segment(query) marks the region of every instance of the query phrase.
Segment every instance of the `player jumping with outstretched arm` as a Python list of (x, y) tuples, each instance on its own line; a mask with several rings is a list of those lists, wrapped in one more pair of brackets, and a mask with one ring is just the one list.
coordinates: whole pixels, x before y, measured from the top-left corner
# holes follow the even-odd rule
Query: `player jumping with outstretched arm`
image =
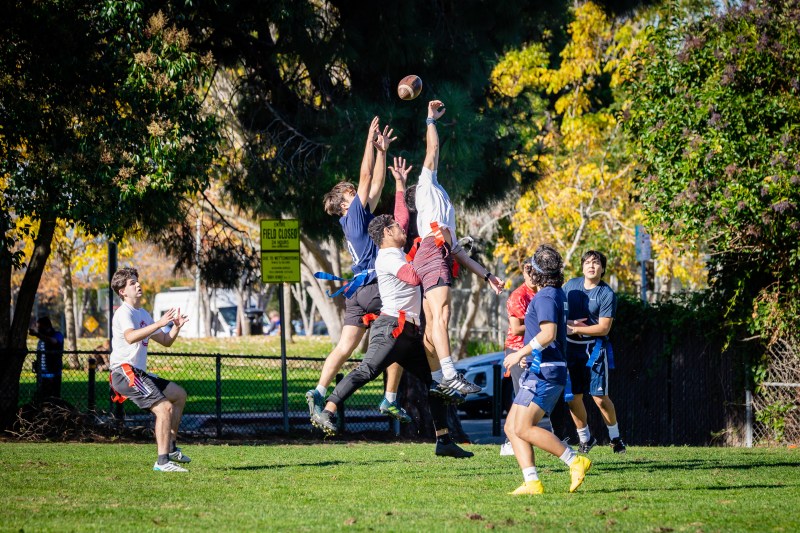
[[(379, 118), (374, 116), (370, 125), (360, 171), (358, 189), (348, 182), (341, 182), (324, 196), (324, 206), (327, 214), (338, 215), (353, 262), (352, 270), (355, 275), (354, 282), (358, 288), (346, 301), (344, 326), (337, 346), (326, 358), (317, 386), (305, 393), (311, 416), (322, 411), (328, 386), (362, 339), (367, 327), (362, 320), (365, 315), (379, 312), (381, 304), (374, 264), (378, 249), (370, 238), (367, 230), (369, 222), (374, 218), (373, 212), (381, 195), (386, 173), (386, 150), (395, 139), (389, 126), (380, 133)], [(411, 421), (409, 415), (396, 405), (397, 391), (402, 371), (398, 365), (387, 368), (386, 394), (379, 408), (382, 412), (403, 422)]]
[[(333, 418), (339, 406), (357, 390), (375, 378), (390, 365), (398, 363), (428, 384), (431, 383), (430, 371), (420, 333), (420, 319), (421, 297), (419, 289), (420, 279), (411, 264), (407, 262), (403, 249), (405, 243), (408, 214), (402, 201), (402, 196), (396, 195), (396, 220), (390, 215), (381, 215), (373, 219), (369, 225), (370, 236), (380, 248), (375, 263), (382, 302), (381, 314), (374, 318), (370, 332), (369, 347), (362, 362), (338, 384), (329, 398), (323, 411), (312, 416), (313, 424), (329, 434), (337, 433)], [(447, 411), (442, 397), (431, 395), (430, 406), (437, 438), (435, 455), (463, 458), (474, 455), (462, 449), (450, 438), (446, 423)], [(404, 182), (410, 168), (405, 166), (405, 160), (396, 158), (392, 170), (396, 177), (400, 173)]]
[(451, 357), (448, 327), (450, 316), (452, 273), (453, 260), (457, 261), (489, 283), (498, 294), (502, 292), (503, 282), (469, 257), (467, 253), (457, 245), (455, 210), (447, 193), (438, 181), (439, 138), (435, 122), (445, 113), (445, 106), (439, 99), (428, 103), (426, 126), (426, 154), (419, 180), (413, 192), (414, 209), (417, 213), (418, 232), (422, 239), (413, 260), (413, 264), (421, 279), (424, 293), (424, 311), (427, 322), (425, 333), (425, 345), (429, 353), (435, 353), (442, 370), (433, 372), (434, 391), (445, 391), (452, 390), (464, 395), (481, 391), (480, 387), (468, 381), (456, 371)]
[[(112, 317), (112, 350), (110, 356), (110, 379), (114, 401), (121, 402), (128, 398), (141, 409), (151, 411), (156, 417), (155, 429), (158, 457), (153, 469), (157, 471), (174, 472), (187, 472), (179, 463), (189, 463), (190, 459), (176, 446), (177, 434), (187, 396), (186, 391), (175, 383), (146, 372), (148, 343), (151, 339), (167, 347), (171, 346), (188, 318), (180, 313), (180, 309), (172, 308), (167, 311), (155, 322), (147, 311), (140, 306), (143, 295), (136, 268), (122, 268), (112, 276), (111, 287), (122, 299), (122, 303)], [(161, 329), (171, 323), (172, 327), (167, 333)]]
[(524, 483), (510, 494), (517, 495), (541, 494), (545, 491), (536, 471), (533, 445), (559, 458), (569, 467), (571, 479), (570, 492), (575, 492), (582, 483), (591, 466), (591, 461), (583, 456), (577, 456), (572, 448), (567, 446), (549, 431), (536, 425), (540, 420), (551, 413), (563, 391), (567, 381), (567, 372), (565, 352), (567, 307), (565, 294), (561, 289), (563, 281), (563, 262), (559, 253), (552, 246), (540, 245), (531, 260), (531, 276), (537, 291), (527, 309), (525, 316), (525, 347), (506, 356), (503, 365), (510, 369), (528, 355), (532, 354), (506, 421), (505, 432), (511, 442), (518, 464), (522, 471)]

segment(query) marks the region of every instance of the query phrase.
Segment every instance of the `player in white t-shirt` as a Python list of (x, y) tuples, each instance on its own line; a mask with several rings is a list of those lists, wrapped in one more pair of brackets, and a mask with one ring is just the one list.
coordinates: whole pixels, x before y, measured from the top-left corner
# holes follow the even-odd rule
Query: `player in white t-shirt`
[[(148, 346), (151, 339), (165, 346), (171, 346), (188, 318), (180, 313), (180, 309), (172, 308), (167, 311), (156, 321), (140, 306), (143, 295), (136, 268), (122, 268), (113, 275), (110, 287), (122, 298), (122, 305), (115, 311), (112, 321), (112, 350), (110, 356), (110, 380), (115, 402), (121, 402), (128, 398), (139, 407), (152, 412), (156, 418), (155, 429), (158, 457), (153, 469), (157, 471), (187, 472), (179, 463), (188, 463), (192, 460), (177, 447), (177, 433), (187, 396), (186, 391), (175, 383), (146, 372)], [(165, 331), (171, 323), (172, 328)]]

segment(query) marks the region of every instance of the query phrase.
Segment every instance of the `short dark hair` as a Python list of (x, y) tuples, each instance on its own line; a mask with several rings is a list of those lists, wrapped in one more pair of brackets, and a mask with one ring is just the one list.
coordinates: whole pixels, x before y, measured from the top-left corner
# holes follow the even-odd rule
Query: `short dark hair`
[(53, 326), (51, 320), (48, 315), (42, 315), (38, 317), (37, 321), (37, 325), (44, 329), (51, 330), (53, 329)]
[(380, 247), (382, 243), (385, 229), (393, 225), (395, 221), (392, 215), (386, 214), (377, 216), (371, 220), (368, 226), (368, 234), (378, 247)]
[(588, 258), (596, 259), (600, 261), (602, 269), (601, 278), (605, 274), (606, 268), (607, 260), (604, 254), (598, 251), (594, 250), (590, 250), (582, 255), (581, 260), (581, 267), (585, 263)]
[(415, 202), (416, 194), (416, 185), (413, 185), (405, 190), (404, 195), (404, 199), (406, 206), (410, 213), (416, 213), (416, 206)]
[(328, 215), (337, 215), (341, 216), (343, 213), (341, 205), (344, 201), (344, 195), (348, 193), (356, 194), (356, 188), (351, 182), (340, 182), (333, 187), (329, 192), (324, 195), (323, 200), (324, 209)]
[(119, 296), (121, 291), (126, 285), (128, 280), (134, 278), (138, 279), (138, 272), (136, 268), (125, 267), (127, 268), (122, 268), (116, 271), (112, 277), (111, 283), (112, 291)]
[(556, 249), (550, 245), (544, 244), (538, 247), (531, 260), (532, 269), (531, 276), (534, 284), (540, 288), (549, 287), (560, 288), (563, 284), (564, 279), (563, 274), (563, 262), (562, 258)]

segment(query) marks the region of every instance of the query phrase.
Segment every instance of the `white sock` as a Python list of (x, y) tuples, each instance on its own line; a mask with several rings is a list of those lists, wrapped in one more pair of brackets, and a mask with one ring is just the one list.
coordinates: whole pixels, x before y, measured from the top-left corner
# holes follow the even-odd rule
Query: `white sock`
[(385, 397), (390, 403), (394, 403), (397, 399), (397, 392), (392, 392), (386, 391), (385, 393)]
[(561, 460), (569, 467), (575, 460), (577, 456), (574, 450), (570, 446), (566, 446), (566, 450), (564, 452), (559, 458)]
[(452, 358), (450, 356), (440, 359), (441, 369), (443, 373), (444, 379), (453, 379), (456, 375), (456, 371), (453, 364)]
[(579, 437), (580, 443), (588, 443), (591, 439), (591, 433), (588, 424), (586, 427), (577, 429), (577, 433)]
[(443, 378), (443, 373), (441, 369), (431, 372), (432, 379), (438, 383), (442, 383), (441, 382)]
[(615, 425), (607, 426), (609, 434), (610, 439), (620, 438), (619, 437), (619, 431), (618, 424), (613, 424)]
[(316, 388), (316, 390), (324, 399), (327, 395), (327, 387), (324, 387), (320, 385), (317, 385)]
[(537, 471), (535, 466), (522, 469), (523, 478), (525, 482), (537, 480), (539, 479), (538, 476)]

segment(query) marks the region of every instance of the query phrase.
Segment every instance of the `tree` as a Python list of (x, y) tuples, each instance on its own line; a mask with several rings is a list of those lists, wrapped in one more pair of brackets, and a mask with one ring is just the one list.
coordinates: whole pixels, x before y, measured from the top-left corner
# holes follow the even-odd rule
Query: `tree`
[[(544, 242), (554, 243), (562, 252), (567, 269), (578, 275), (580, 268), (572, 259), (587, 249), (602, 249), (610, 258), (609, 266), (623, 286), (633, 287), (638, 271), (634, 251), (634, 228), (645, 220), (634, 187), (636, 159), (620, 126), (619, 118), (626, 104), (619, 88), (629, 76), (628, 58), (647, 42), (640, 18), (614, 21), (595, 4), (588, 1), (575, 8), (567, 32), (569, 40), (560, 53), (560, 62), (554, 68), (544, 43), (533, 43), (521, 49), (508, 52), (496, 66), (492, 77), (499, 104), (509, 107), (509, 120), (501, 126), (501, 133), (507, 136), (512, 132), (521, 139), (510, 155), (522, 189), (510, 224), (511, 234), (498, 245), (498, 252), (508, 261), (518, 262), (531, 255), (537, 246)], [(665, 247), (656, 234), (653, 247), (662, 257), (660, 274), (691, 284), (698, 284), (701, 263), (696, 256), (680, 256), (675, 253), (677, 246)], [(531, 176), (544, 175), (539, 181), (526, 178), (526, 170)]]
[[(5, 13), (0, 40), (0, 166), (3, 214), (0, 218), (4, 246), (0, 250), (0, 301), (10, 302), (10, 280), (13, 269), (23, 266), (18, 247), (24, 232), (30, 233), (34, 242), (11, 319), (9, 306), (0, 305), (0, 346), (4, 347), (0, 363), (0, 427), (9, 424), (17, 407), (18, 384), (34, 297), (51, 249), (58, 221), (81, 224), (89, 232), (119, 238), (134, 229), (170, 224), (176, 202), (184, 193), (204, 187), (216, 144), (215, 120), (200, 113), (199, 87), (212, 60), (191, 50), (189, 33), (170, 24), (161, 13), (146, 13), (141, 2), (68, 0), (61, 2), (18, 3)], [(38, 228), (17, 230), (16, 221), (27, 218), (38, 222)]]
[(782, 0), (774, 2), (754, 1), (689, 23), (675, 16), (665, 19), (652, 36), (650, 46), (641, 50), (637, 64), (637, 76), (629, 89), (633, 100), (628, 127), (643, 162), (638, 187), (649, 221), (673, 242), (685, 242), (709, 248), (709, 280), (715, 295), (721, 298), (732, 327), (747, 326), (751, 332), (772, 340), (782, 335), (794, 336), (800, 311), (800, 278), (796, 275), (800, 262), (800, 92), (800, 1)]

